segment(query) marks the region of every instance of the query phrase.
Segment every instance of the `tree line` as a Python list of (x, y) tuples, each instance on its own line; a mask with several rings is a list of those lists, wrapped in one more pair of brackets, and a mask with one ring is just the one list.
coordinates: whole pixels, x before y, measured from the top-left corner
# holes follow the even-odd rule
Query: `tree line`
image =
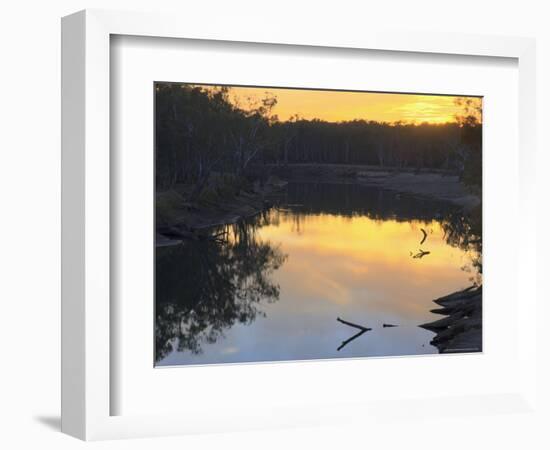
[(411, 168), (420, 169), (438, 169), (459, 174), (468, 184), (481, 185), (481, 128), (479, 107), (468, 99), (459, 100), (464, 113), (453, 123), (437, 124), (428, 123), (414, 124), (399, 122), (391, 123), (362, 120), (329, 122), (317, 119), (307, 120), (296, 116), (282, 122), (272, 112), (277, 102), (276, 97), (267, 94), (263, 98), (252, 101), (244, 108), (231, 101), (229, 87), (208, 87), (170, 83), (157, 83), (155, 87), (155, 145), (156, 185), (159, 190), (169, 189), (179, 183), (190, 184), (194, 187), (189, 196), (196, 197), (204, 187), (213, 172), (237, 177), (244, 176), (252, 165), (280, 165), (302, 163), (327, 164), (362, 164), (395, 169)]

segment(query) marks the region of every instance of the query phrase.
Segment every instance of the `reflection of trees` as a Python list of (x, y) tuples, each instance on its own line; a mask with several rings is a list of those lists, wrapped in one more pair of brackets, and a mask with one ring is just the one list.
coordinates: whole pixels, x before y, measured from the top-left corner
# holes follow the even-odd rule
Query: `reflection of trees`
[[(413, 220), (426, 221), (436, 220), (442, 224), (447, 243), (468, 253), (472, 258), (472, 264), (477, 273), (473, 280), (477, 285), (481, 283), (482, 264), (481, 205), (468, 212), (445, 201), (423, 198), (355, 183), (294, 182), (289, 184), (279, 201), (283, 208), (271, 212), (271, 220), (276, 221), (282, 216), (291, 216), (296, 232), (302, 232), (307, 217), (312, 214), (328, 213), (346, 217), (361, 215), (377, 220), (386, 220), (409, 221)], [(419, 252), (418, 257), (426, 255), (426, 252)]]
[(399, 193), (377, 187), (354, 183), (306, 182), (291, 182), (283, 192), (278, 195), (275, 203), (280, 205), (270, 212), (270, 221), (273, 225), (284, 217), (292, 220), (293, 230), (300, 234), (305, 231), (305, 226), (309, 216), (319, 214), (329, 214), (351, 219), (356, 216), (364, 216), (377, 221), (394, 220), (399, 222), (414, 221), (421, 221), (428, 222), (434, 220), (440, 221), (445, 217), (456, 213), (460, 209), (451, 203), (440, 200), (420, 197), (404, 193)]
[(482, 222), (481, 205), (469, 212), (456, 212), (448, 215), (442, 223), (442, 226), (445, 232), (446, 241), (451, 245), (459, 248), (470, 254), (472, 258), (472, 264), (478, 273), (478, 276), (474, 280), (477, 284), (481, 284), (482, 264)]
[(259, 241), (254, 231), (264, 217), (259, 217), (251, 223), (241, 223), (226, 230), (227, 238), (224, 242), (208, 241), (186, 241), (180, 245), (157, 249), (156, 264), (156, 361), (160, 361), (174, 349), (201, 353), (203, 342), (212, 343), (222, 336), (224, 331), (237, 323), (250, 324), (259, 315), (264, 315), (260, 308), (261, 302), (273, 302), (279, 299), (279, 286), (272, 282), (270, 275), (282, 265), (286, 257), (280, 250), (269, 243)]

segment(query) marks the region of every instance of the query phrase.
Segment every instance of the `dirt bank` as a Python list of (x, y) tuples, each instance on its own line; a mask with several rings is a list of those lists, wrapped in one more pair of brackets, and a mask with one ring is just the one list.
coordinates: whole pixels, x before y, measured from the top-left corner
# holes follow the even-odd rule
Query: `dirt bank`
[(468, 191), (465, 186), (461, 183), (458, 176), (439, 173), (413, 173), (409, 172), (403, 173), (382, 172), (379, 171), (375, 172), (360, 172), (358, 176), (358, 181), (366, 184), (375, 185), (385, 189), (409, 193), (451, 202), (460, 206), (467, 210), (473, 209), (480, 204), (480, 197)]
[(206, 230), (217, 226), (235, 223), (244, 218), (251, 217), (271, 206), (269, 196), (285, 187), (287, 182), (271, 176), (264, 184), (255, 183), (247, 189), (243, 189), (236, 192), (231, 190), (218, 190), (208, 193), (195, 202), (186, 202), (184, 192), (186, 187), (182, 186), (168, 191), (156, 193), (156, 246), (176, 245), (183, 239), (193, 239), (197, 240), (210, 238)]
[(481, 196), (468, 190), (460, 180), (458, 176), (444, 170), (428, 169), (419, 170), (411, 168), (389, 169), (376, 166), (335, 164), (292, 164), (285, 166), (270, 166), (268, 171), (284, 179), (291, 180), (342, 180), (351, 181), (362, 184), (377, 186), (384, 189), (447, 201), (457, 205), (467, 210), (473, 209), (481, 203)]

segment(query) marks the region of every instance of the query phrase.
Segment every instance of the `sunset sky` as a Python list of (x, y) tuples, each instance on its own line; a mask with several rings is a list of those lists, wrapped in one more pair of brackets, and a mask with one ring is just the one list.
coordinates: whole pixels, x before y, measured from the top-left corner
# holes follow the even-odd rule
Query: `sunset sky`
[[(230, 93), (230, 98), (245, 109), (250, 99), (260, 99), (268, 95), (277, 97), (278, 102), (272, 113), (278, 116), (280, 121), (285, 121), (295, 114), (304, 119), (312, 119), (316, 118), (332, 122), (344, 121), (356, 119), (372, 120), (382, 122), (394, 122), (399, 121), (420, 123), (424, 122), (437, 123), (454, 122), (456, 114), (462, 113), (462, 107), (455, 105), (455, 96), (399, 94), (311, 90), (266, 88), (232, 87)], [(461, 97), (471, 99), (477, 104), (481, 104), (481, 98), (471, 97)]]

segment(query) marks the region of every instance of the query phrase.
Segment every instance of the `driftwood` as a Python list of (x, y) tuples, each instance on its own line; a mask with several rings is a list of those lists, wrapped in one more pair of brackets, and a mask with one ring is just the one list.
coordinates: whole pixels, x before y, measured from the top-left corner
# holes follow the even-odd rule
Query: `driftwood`
[(373, 329), (369, 328), (368, 328), (354, 323), (343, 320), (342, 319), (338, 317), (337, 320), (338, 321), (344, 324), (358, 329), (364, 331), (369, 331)]
[(370, 329), (365, 329), (361, 331), (360, 331), (348, 339), (342, 342), (340, 346), (337, 349), (337, 351), (339, 351), (352, 341), (356, 339), (368, 331)]
[(366, 327), (350, 322), (346, 321), (338, 317), (337, 321), (346, 325), (360, 330), (359, 332), (352, 336), (348, 339), (342, 342), (340, 346), (336, 350), (339, 351), (351, 342), (359, 337), (368, 331), (370, 331), (373, 329)]
[(436, 331), (448, 328), (450, 326), (463, 317), (462, 314), (457, 314), (449, 316), (420, 326), (431, 331)]
[(158, 235), (172, 239), (186, 239), (196, 241), (201, 241), (224, 242), (224, 239), (219, 238), (222, 236), (225, 236), (226, 232), (220, 232), (216, 234), (211, 234), (207, 232), (202, 232), (197, 229), (191, 229), (180, 227), (171, 226), (173, 227), (159, 227), (158, 231)]
[(435, 309), (430, 312), (448, 316), (419, 326), (436, 334), (431, 342), (442, 353), (449, 353), (482, 351), (482, 288), (474, 285), (468, 288), (434, 300), (434, 302), (444, 307)]
[(423, 237), (420, 243), (421, 246), (425, 241), (428, 235), (426, 231), (422, 228), (420, 228), (421, 232), (423, 233)]
[(420, 259), (425, 256), (430, 254), (432, 252), (428, 251), (425, 251), (421, 249), (418, 250), (420, 251), (412, 256), (412, 257), (416, 259)]
[(450, 306), (457, 302), (463, 301), (482, 294), (482, 288), (474, 285), (466, 289), (434, 300), (434, 304), (435, 303), (441, 306), (446, 307)]

